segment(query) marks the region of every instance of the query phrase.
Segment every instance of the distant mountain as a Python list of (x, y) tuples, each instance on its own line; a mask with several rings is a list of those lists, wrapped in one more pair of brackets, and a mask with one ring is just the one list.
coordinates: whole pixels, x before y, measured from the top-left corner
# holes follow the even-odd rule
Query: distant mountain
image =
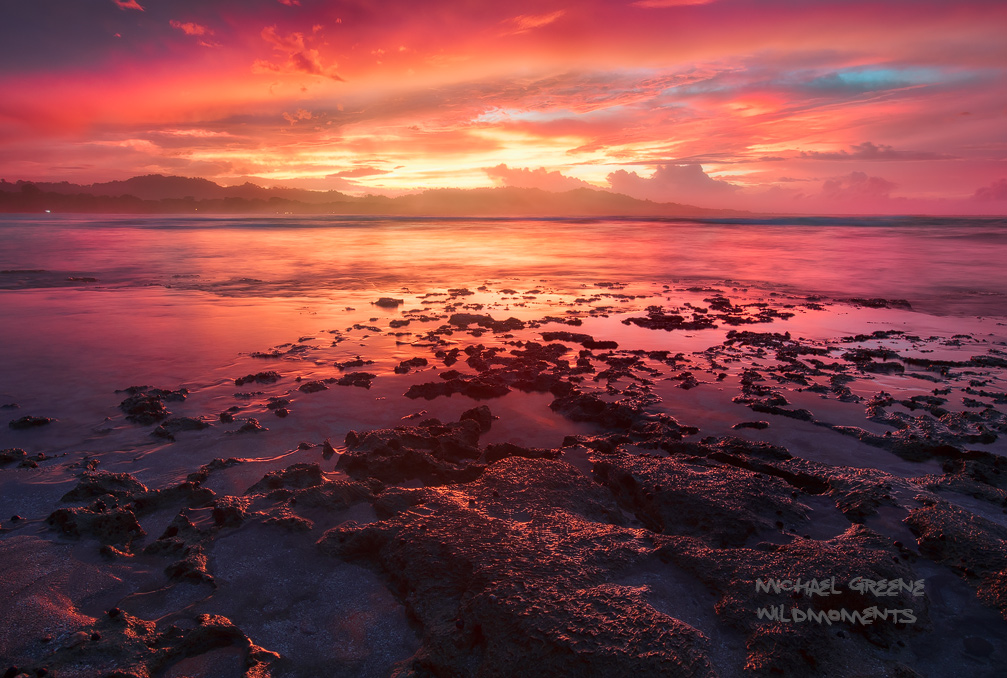
[[(134, 177), (126, 180), (82, 185), (65, 182), (54, 183), (42, 182), (32, 182), (41, 191), (69, 195), (82, 194), (113, 197), (128, 195), (145, 200), (221, 200), (229, 198), (240, 198), (248, 200), (268, 200), (274, 197), (312, 204), (337, 201), (348, 197), (337, 191), (317, 191), (289, 188), (265, 188), (249, 182), (236, 186), (221, 186), (207, 179), (154, 174)], [(19, 186), (27, 182), (13, 184), (2, 182), (0, 190), (19, 190)]]
[(631, 216), (705, 217), (749, 214), (732, 210), (717, 210), (673, 203), (657, 203), (607, 191), (584, 188), (558, 193), (530, 188), (435, 189), (393, 198), (382, 196), (355, 197), (335, 191), (316, 191), (287, 188), (266, 188), (247, 182), (238, 186), (225, 187), (205, 179), (157, 175), (146, 175), (120, 181), (81, 185), (64, 182), (0, 182), (0, 212), (56, 212), (177, 214), (190, 213), (259, 213), (333, 214), (421, 216)]

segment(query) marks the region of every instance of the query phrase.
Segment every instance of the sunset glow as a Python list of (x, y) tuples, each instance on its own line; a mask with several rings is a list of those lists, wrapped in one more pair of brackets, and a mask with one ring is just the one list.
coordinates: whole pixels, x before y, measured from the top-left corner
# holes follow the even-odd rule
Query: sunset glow
[(441, 187), (531, 186), (557, 191), (587, 186), (657, 201), (716, 207), (790, 212), (1005, 213), (1007, 202), (1007, 4), (987, 2), (681, 0), (479, 3), (349, 0), (260, 0), (207, 2), (151, 0), (50, 0), (44, 3), (5, 3), (0, 44), (0, 178), (91, 183), (154, 173), (348, 192), (397, 194)]

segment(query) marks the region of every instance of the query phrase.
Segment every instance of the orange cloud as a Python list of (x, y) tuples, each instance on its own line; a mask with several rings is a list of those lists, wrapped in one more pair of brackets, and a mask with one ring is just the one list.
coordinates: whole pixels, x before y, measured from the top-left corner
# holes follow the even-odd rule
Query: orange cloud
[(508, 187), (535, 188), (555, 192), (562, 192), (580, 188), (598, 188), (587, 182), (573, 177), (567, 176), (558, 171), (549, 171), (544, 168), (540, 168), (533, 170), (526, 168), (510, 168), (505, 164), (501, 164), (494, 167), (483, 168), (487, 175), (496, 182)]
[(141, 11), (145, 11), (143, 7), (138, 4), (137, 0), (112, 0), (120, 9), (132, 9)]
[(538, 15), (520, 15), (504, 22), (513, 26), (513, 28), (502, 35), (512, 35), (526, 32), (553, 23), (565, 14), (565, 10), (559, 10), (548, 14)]
[(191, 22), (184, 23), (174, 20), (170, 20), (170, 25), (174, 28), (181, 30), (187, 35), (192, 36), (212, 35), (212, 32), (207, 27)]
[(292, 125), (301, 120), (312, 120), (312, 113), (304, 109), (299, 109), (293, 114), (284, 112), (283, 117)]
[(276, 26), (268, 26), (262, 30), (261, 37), (267, 42), (273, 45), (274, 51), (287, 55), (285, 63), (279, 64), (264, 60), (256, 60), (253, 65), (253, 73), (299, 73), (322, 76), (338, 81), (345, 81), (336, 71), (336, 65), (327, 66), (323, 64), (318, 50), (309, 48), (305, 45), (305, 36), (301, 33), (293, 33), (286, 35), (279, 34)]

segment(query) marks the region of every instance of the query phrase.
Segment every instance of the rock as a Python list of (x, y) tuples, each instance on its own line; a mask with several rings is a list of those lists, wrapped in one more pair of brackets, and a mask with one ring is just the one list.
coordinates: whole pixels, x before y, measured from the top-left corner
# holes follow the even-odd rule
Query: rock
[[(722, 621), (746, 634), (747, 670), (756, 675), (818, 675), (841, 676), (855, 674), (859, 656), (874, 652), (873, 647), (887, 648), (914, 635), (926, 633), (932, 628), (926, 595), (917, 597), (905, 590), (884, 599), (883, 605), (876, 596), (850, 587), (855, 578), (891, 581), (899, 579), (911, 585), (917, 578), (905, 563), (898, 561), (899, 552), (888, 539), (861, 526), (853, 526), (838, 537), (824, 541), (796, 538), (788, 544), (767, 544), (762, 548), (713, 549), (701, 540), (690, 537), (672, 537), (661, 549), (661, 556), (696, 576), (721, 597), (715, 608)], [(793, 609), (816, 614), (842, 609), (862, 614), (871, 606), (911, 611), (912, 624), (908, 615), (862, 623), (845, 621), (842, 628), (850, 635), (844, 638), (824, 631), (831, 625), (826, 622), (788, 623), (758, 616), (757, 610), (781, 611), (789, 617)], [(773, 589), (769, 580), (798, 580), (804, 581), (833, 579), (837, 592), (824, 595)], [(761, 579), (765, 588), (756, 585)]]
[(127, 419), (141, 425), (148, 425), (156, 423), (168, 417), (170, 413), (164, 405), (160, 398), (150, 395), (138, 394), (129, 397), (121, 402), (119, 407), (126, 415)]
[(125, 473), (116, 473), (101, 471), (88, 472), (81, 475), (76, 486), (61, 497), (61, 502), (78, 502), (108, 495), (121, 499), (130, 499), (135, 495), (147, 492), (148, 488), (130, 475)]
[(214, 522), (217, 527), (239, 527), (249, 515), (249, 500), (242, 498), (228, 496), (217, 500), (213, 505), (212, 514)]
[(167, 566), (164, 571), (171, 581), (184, 581), (192, 583), (207, 583), (217, 587), (213, 577), (207, 570), (208, 559), (201, 545), (196, 545), (185, 549), (183, 558)]
[(779, 533), (781, 526), (792, 527), (806, 523), (808, 508), (792, 498), (792, 486), (779, 478), (708, 460), (690, 460), (671, 458), (657, 458), (619, 454), (594, 463), (594, 473), (647, 528), (659, 533), (699, 537), (716, 547), (743, 546), (752, 535)]
[(0, 451), (0, 465), (5, 465), (11, 463), (18, 462), (26, 458), (27, 452), (20, 448), (7, 448)]
[(404, 303), (404, 299), (399, 299), (387, 297), (381, 297), (376, 302), (370, 302), (374, 305), (385, 308), (395, 308)]
[(40, 417), (27, 415), (18, 419), (10, 421), (8, 425), (10, 429), (19, 430), (23, 430), (45, 426), (57, 420), (47, 417)]
[(419, 367), (423, 367), (428, 365), (428, 359), (420, 357), (415, 357), (401, 362), (398, 366), (394, 368), (394, 372), (400, 374), (408, 373), (412, 368)]
[(298, 390), (305, 393), (315, 393), (329, 389), (328, 388), (323, 381), (317, 380), (316, 380), (303, 383)]
[(484, 433), (490, 430), (494, 418), (488, 406), (483, 405), (464, 411), (458, 419), (463, 420), (470, 419), (476, 422), (480, 427), (480, 431)]
[(263, 493), (280, 488), (302, 488), (316, 486), (327, 482), (322, 474), (321, 467), (317, 464), (306, 464), (302, 463), (293, 465), (283, 470), (270, 472), (246, 491), (245, 495)]
[(457, 313), (449, 316), (448, 323), (457, 327), (466, 328), (471, 324), (488, 329), (494, 332), (506, 332), (524, 329), (525, 323), (513, 317), (503, 321), (497, 321), (489, 315), (484, 315), (465, 313)]
[(614, 341), (597, 341), (591, 335), (561, 331), (550, 331), (541, 333), (543, 340), (548, 342), (557, 341), (563, 341), (582, 344), (586, 349), (618, 349), (618, 343)]
[(346, 361), (333, 363), (338, 369), (343, 370), (350, 368), (361, 367), (375, 362), (371, 360), (365, 360), (359, 357)]
[(922, 507), (911, 510), (905, 522), (917, 537), (920, 553), (931, 560), (948, 566), (977, 587), (977, 594), (981, 600), (996, 607), (1007, 618), (1007, 538), (1007, 528), (943, 501), (931, 501)]
[(240, 434), (249, 433), (256, 433), (269, 430), (260, 424), (256, 418), (248, 418), (246, 422), (235, 432)]
[(369, 389), (373, 380), (377, 375), (365, 372), (354, 372), (345, 375), (337, 380), (337, 385), (344, 386), (355, 386)]
[(187, 417), (171, 417), (162, 422), (157, 429), (151, 432), (151, 436), (174, 440), (174, 435), (179, 432), (184, 431), (204, 430), (210, 426), (208, 423), (199, 419)]
[(276, 382), (282, 378), (279, 373), (275, 371), (264, 371), (237, 378), (234, 380), (235, 386), (242, 386), (246, 384), (253, 383), (271, 384)]
[(471, 420), (464, 420), (456, 423), (442, 424), (433, 419), (416, 426), (370, 431), (361, 434), (351, 431), (346, 438), (347, 451), (340, 456), (336, 468), (344, 471), (353, 477), (362, 479), (372, 477), (387, 482), (398, 482), (409, 479), (417, 479), (429, 484), (470, 481), (482, 472), (483, 466), (475, 462), (481, 454), (477, 446), (481, 430), (479, 424)]
[(499, 443), (487, 445), (480, 458), (480, 462), (489, 465), (504, 459), (511, 457), (520, 457), (532, 459), (558, 459), (563, 454), (560, 450), (537, 448), (529, 448), (509, 443)]
[(53, 512), (46, 520), (47, 524), (70, 537), (94, 537), (103, 544), (126, 544), (146, 534), (137, 521), (133, 512), (125, 508), (118, 508), (103, 512), (99, 512), (86, 508), (61, 508)]
[(550, 408), (565, 417), (574, 421), (584, 421), (596, 423), (606, 428), (625, 429), (632, 426), (640, 411), (624, 404), (607, 402), (592, 394), (575, 393), (570, 395), (558, 398), (550, 404)]
[(741, 422), (732, 426), (733, 429), (752, 429), (761, 430), (765, 429), (769, 427), (769, 423), (765, 421), (751, 421), (747, 422)]
[[(641, 589), (611, 584), (605, 580), (626, 568), (652, 558), (656, 548), (647, 533), (592, 520), (619, 516), (607, 493), (566, 463), (514, 458), (496, 463), (481, 479), (463, 486), (393, 491), (403, 508), (380, 522), (362, 526), (347, 524), (328, 530), (318, 544), (322, 552), (379, 566), (394, 590), (401, 591), (411, 615), (423, 626), (423, 645), (409, 664), (431, 675), (589, 675), (648, 675), (713, 676), (705, 638), (697, 630), (650, 607)], [(474, 501), (458, 501), (458, 487)]]
[[(89, 674), (122, 678), (129, 677), (134, 678), (167, 674), (174, 665), (186, 658), (197, 657), (213, 650), (231, 647), (240, 652), (243, 675), (249, 678), (270, 676), (273, 665), (281, 658), (277, 655), (253, 644), (248, 637), (224, 617), (204, 614), (187, 619), (179, 619), (183, 625), (169, 624), (160, 631), (155, 623), (141, 620), (115, 607), (115, 616), (110, 613), (85, 632), (90, 641), (61, 648), (45, 658), (54, 675), (76, 675), (82, 666), (88, 667)], [(47, 675), (36, 670), (35, 676)]]

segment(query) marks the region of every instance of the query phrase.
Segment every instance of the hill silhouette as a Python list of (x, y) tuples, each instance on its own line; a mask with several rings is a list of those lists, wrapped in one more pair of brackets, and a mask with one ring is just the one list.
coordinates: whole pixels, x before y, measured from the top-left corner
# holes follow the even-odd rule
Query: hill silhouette
[(127, 180), (83, 185), (66, 182), (0, 182), (0, 212), (107, 213), (177, 214), (196, 213), (261, 214), (275, 213), (422, 216), (724, 216), (747, 214), (739, 211), (710, 209), (675, 203), (658, 203), (598, 189), (580, 188), (558, 193), (532, 188), (505, 187), (468, 189), (433, 189), (392, 198), (384, 196), (352, 196), (336, 191), (315, 191), (283, 187), (265, 188), (252, 183), (225, 187), (206, 179), (153, 174), (134, 177)]

